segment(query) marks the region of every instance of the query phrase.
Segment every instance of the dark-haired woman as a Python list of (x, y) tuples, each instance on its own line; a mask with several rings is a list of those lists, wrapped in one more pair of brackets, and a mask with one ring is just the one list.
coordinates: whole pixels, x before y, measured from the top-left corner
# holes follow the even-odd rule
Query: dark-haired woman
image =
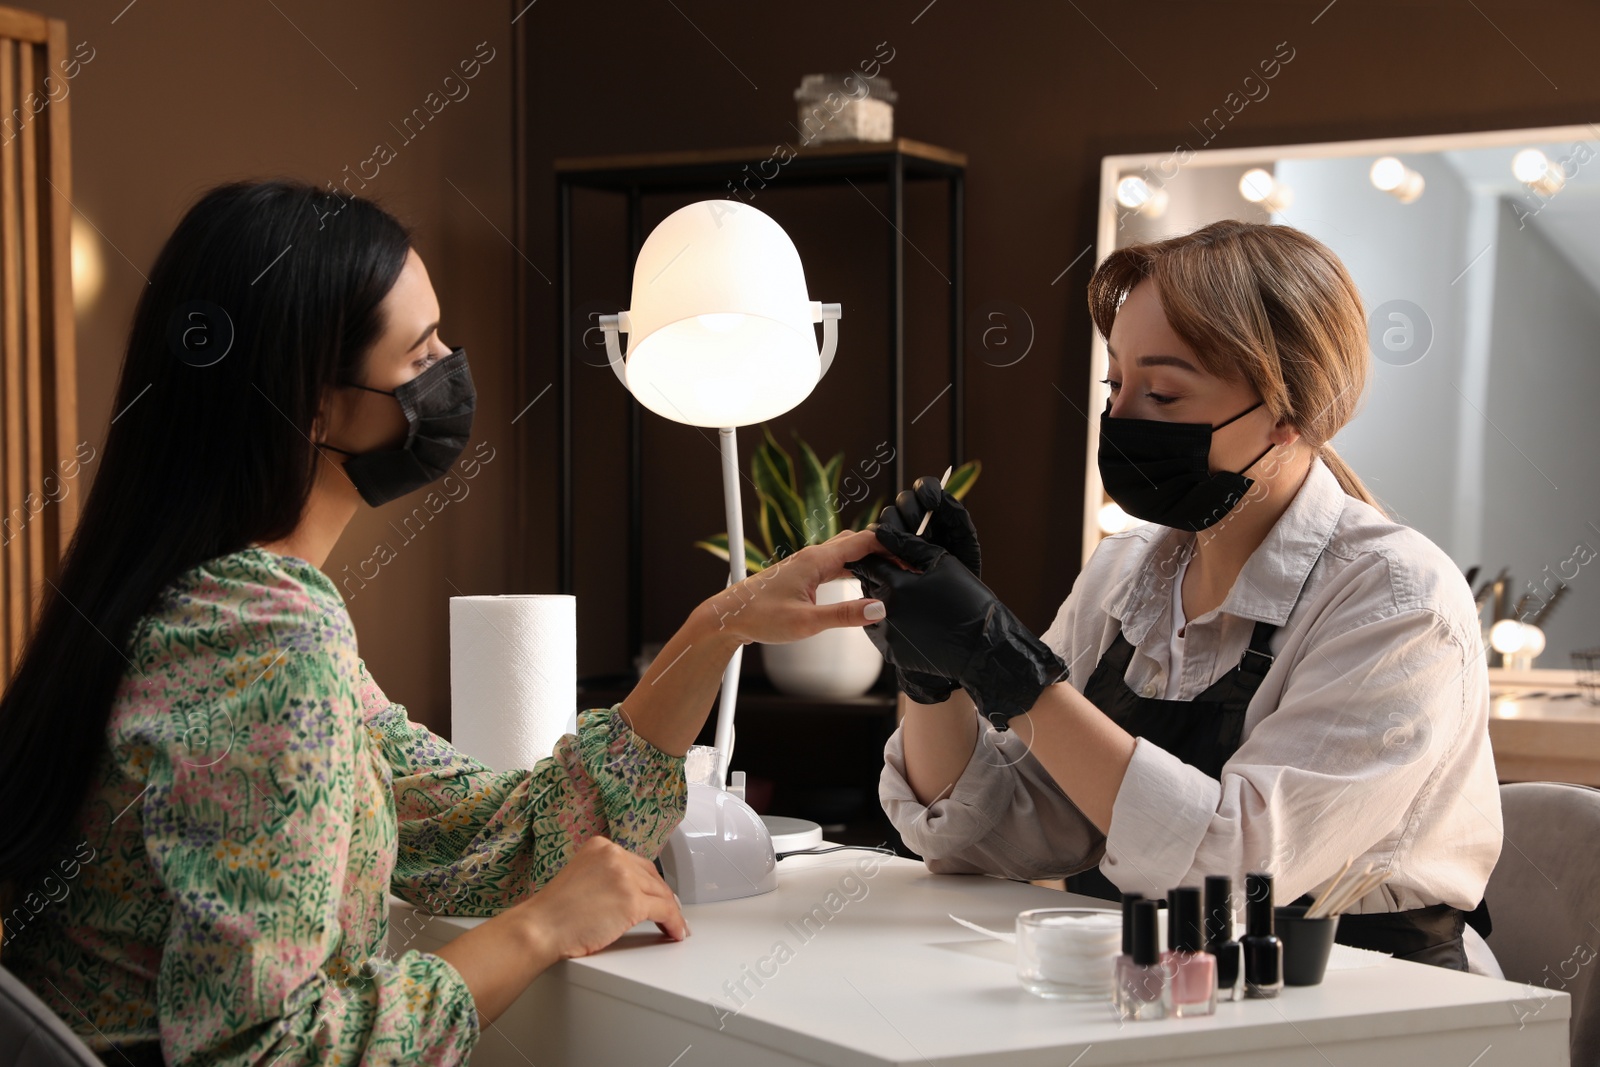
[[(1100, 417), (1098, 463), (1106, 492), (1141, 524), (1100, 541), (1042, 640), (1026, 630), (971, 573), (981, 562), (965, 511), (931, 482), (885, 513), (879, 536), (921, 574), (874, 559), (857, 566), (889, 613), (869, 634), (901, 668), (901, 685), (920, 702), (889, 741), (879, 794), (892, 820), (934, 871), (1067, 879), (1067, 889), (1114, 900), (1124, 891), (1164, 898), (1169, 889), (1228, 874), (1239, 891), (1248, 872), (1270, 872), (1281, 905), (1328, 890), (1347, 859), (1390, 876), (1349, 906), (1338, 924), (1339, 941), (1442, 967), (1495, 973), (1482, 895), (1503, 843), (1499, 796), (1488, 732), (1488, 675), (1472, 593), (1448, 555), (1419, 532), (1389, 518), (1328, 442), (1356, 411), (1371, 360), (1359, 293), (1343, 266), (1326, 247), (1292, 227), (1223, 221), (1185, 235), (1116, 250), (1097, 269), (1089, 288), (1091, 316), (1109, 346), (1108, 405)], [(927, 541), (905, 533), (932, 507)]]
[[(387, 698), (364, 667), (340, 592), (320, 568), (358, 506), (379, 506), (493, 453), (463, 459), (476, 399), (464, 352), (441, 341), (439, 303), (406, 229), (375, 205), (286, 181), (220, 186), (188, 211), (161, 252), (137, 307), (101, 468), (35, 634), (0, 705), (0, 880), (6, 884), (4, 962), (111, 1064), (465, 1063), (480, 1032), (551, 962), (596, 951), (639, 922), (653, 921), (674, 940), (689, 933), (675, 899), (650, 862), (684, 812), (683, 756), (700, 729), (732, 650), (749, 641), (787, 641), (882, 614), (872, 601), (816, 606), (814, 588), (877, 546), (870, 533), (842, 535), (763, 572), (758, 593), (731, 587), (698, 606), (624, 702), (581, 714), (578, 728), (532, 769), (496, 772), (451, 748)], [(437, 953), (385, 954), (387, 891), (432, 911), (492, 918)]]

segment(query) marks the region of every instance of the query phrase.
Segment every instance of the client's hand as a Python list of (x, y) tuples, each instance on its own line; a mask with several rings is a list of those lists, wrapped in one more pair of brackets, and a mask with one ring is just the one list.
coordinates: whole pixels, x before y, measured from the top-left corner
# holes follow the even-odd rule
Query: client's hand
[(941, 547), (890, 526), (880, 526), (875, 533), (886, 549), (916, 570), (905, 569), (892, 560), (867, 558), (850, 566), (869, 595), (887, 604), (887, 619), (866, 627), (866, 634), (894, 666), (953, 681), (966, 689), (980, 712), (1002, 730), (1011, 716), (1029, 711), (1044, 688), (1065, 678), (1068, 665), (1028, 630), (960, 560)]
[[(902, 490), (891, 505), (884, 508), (872, 529), (889, 528), (903, 534), (915, 534), (924, 516), (928, 515), (928, 525), (921, 536), (928, 542), (945, 549), (958, 560), (976, 577), (981, 574), (981, 554), (974, 523), (963, 504), (940, 485), (939, 479), (926, 475), (917, 479), (912, 489)], [(910, 699), (923, 704), (937, 704), (947, 700), (959, 684), (951, 679), (896, 664), (897, 685)]]
[(519, 904), (539, 941), (555, 959), (582, 957), (601, 950), (639, 922), (653, 920), (666, 935), (681, 941), (689, 932), (676, 898), (652, 863), (603, 836), (590, 837), (578, 848), (568, 863), (532, 896)]
[(834, 627), (861, 626), (883, 617), (883, 605), (866, 598), (828, 605), (816, 605), (815, 594), (820, 583), (852, 575), (844, 566), (871, 553), (884, 554), (884, 548), (871, 531), (845, 532), (782, 559), (708, 599), (719, 629), (726, 630), (742, 642), (783, 643), (798, 640)]

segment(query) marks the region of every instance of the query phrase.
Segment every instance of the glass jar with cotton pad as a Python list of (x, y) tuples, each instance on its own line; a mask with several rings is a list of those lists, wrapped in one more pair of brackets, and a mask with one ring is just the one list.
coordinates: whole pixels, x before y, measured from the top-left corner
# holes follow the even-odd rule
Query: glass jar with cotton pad
[(1121, 917), (1117, 911), (1086, 908), (1048, 908), (1023, 911), (1016, 918), (1017, 971), (1020, 982), (1031, 992), (1045, 998), (1083, 1000), (1110, 998), (1113, 990), (1115, 966), (1121, 947)]

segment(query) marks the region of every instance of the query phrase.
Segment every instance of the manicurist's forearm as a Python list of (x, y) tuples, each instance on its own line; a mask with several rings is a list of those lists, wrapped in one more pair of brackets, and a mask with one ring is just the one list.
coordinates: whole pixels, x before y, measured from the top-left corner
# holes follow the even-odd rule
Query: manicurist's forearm
[(1136, 739), (1106, 716), (1071, 685), (1063, 682), (1047, 687), (1027, 714), (1011, 718), (1009, 726), (1027, 743), (1033, 755), (1080, 810), (1102, 833), (1109, 830), (1114, 803), (1133, 753)]
[(919, 803), (929, 805), (939, 798), (949, 795), (970, 761), (978, 738), (980, 725), (973, 703), (964, 691), (957, 689), (948, 701), (935, 705), (911, 704), (902, 722), (903, 749), (907, 782)]
[[(623, 704), (623, 710), (634, 732), (668, 755), (685, 755), (707, 718), (731, 655), (743, 642), (725, 623), (725, 611), (719, 611), (717, 596), (701, 603), (660, 651)], [(718, 596), (735, 596), (730, 591)]]

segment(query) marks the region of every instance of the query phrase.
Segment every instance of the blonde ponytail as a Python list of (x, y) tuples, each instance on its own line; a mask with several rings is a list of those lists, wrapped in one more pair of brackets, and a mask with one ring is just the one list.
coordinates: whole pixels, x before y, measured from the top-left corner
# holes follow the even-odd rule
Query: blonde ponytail
[(1342, 458), (1337, 455), (1329, 442), (1316, 447), (1316, 454), (1335, 476), (1347, 495), (1359, 499), (1372, 506), (1387, 516), (1387, 510), (1370, 492), (1361, 480)]

